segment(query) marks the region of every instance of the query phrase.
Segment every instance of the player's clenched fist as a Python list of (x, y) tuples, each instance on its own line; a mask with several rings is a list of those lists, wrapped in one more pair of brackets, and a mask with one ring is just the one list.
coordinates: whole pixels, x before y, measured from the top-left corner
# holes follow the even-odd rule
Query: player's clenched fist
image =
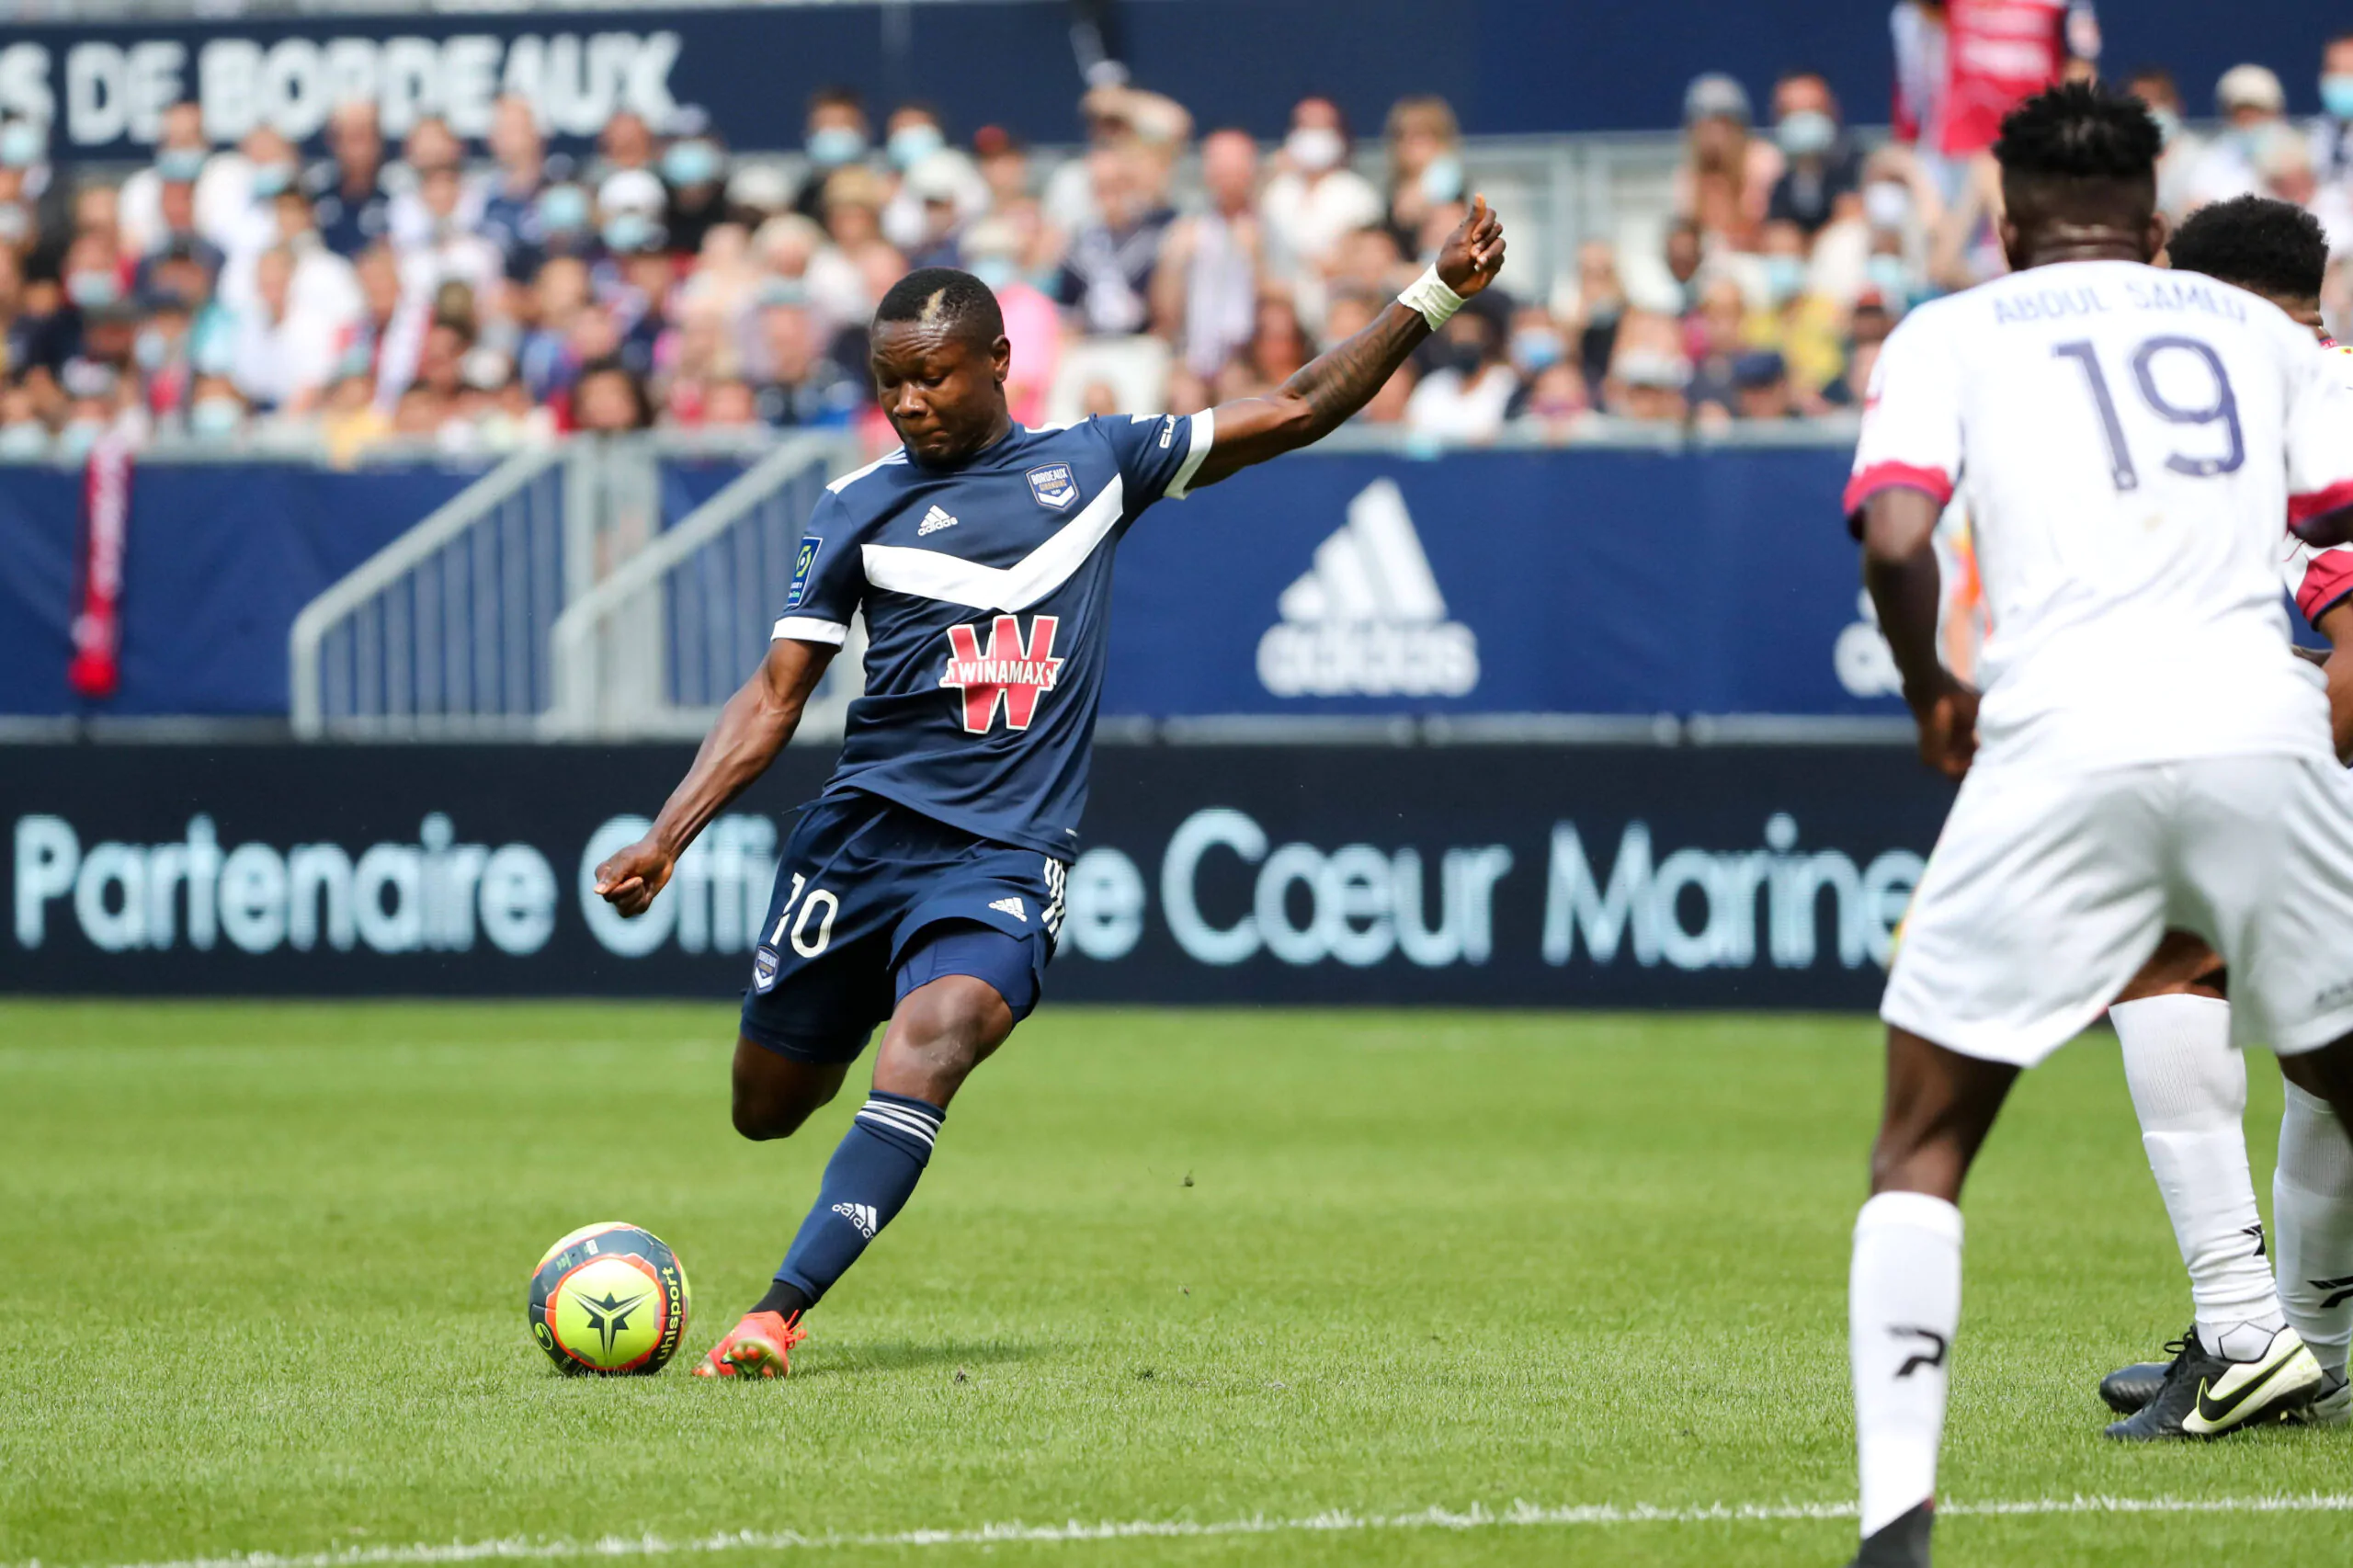
[(628, 918), (642, 915), (666, 883), (675, 869), (675, 857), (643, 838), (608, 858), (597, 868), (595, 891)]
[(1488, 207), (1483, 195), (1476, 195), (1464, 220), (1447, 239), (1434, 265), (1440, 279), (1458, 295), (1466, 299), (1483, 290), (1495, 278), (1505, 259), (1506, 242), (1499, 218)]

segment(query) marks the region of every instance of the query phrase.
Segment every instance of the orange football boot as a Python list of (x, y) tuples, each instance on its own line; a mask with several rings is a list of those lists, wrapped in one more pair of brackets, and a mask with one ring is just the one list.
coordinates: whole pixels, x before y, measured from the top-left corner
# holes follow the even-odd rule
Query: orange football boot
[(781, 1379), (789, 1374), (789, 1353), (808, 1336), (799, 1325), (799, 1313), (789, 1319), (775, 1311), (756, 1311), (746, 1313), (734, 1327), (693, 1369), (694, 1377)]

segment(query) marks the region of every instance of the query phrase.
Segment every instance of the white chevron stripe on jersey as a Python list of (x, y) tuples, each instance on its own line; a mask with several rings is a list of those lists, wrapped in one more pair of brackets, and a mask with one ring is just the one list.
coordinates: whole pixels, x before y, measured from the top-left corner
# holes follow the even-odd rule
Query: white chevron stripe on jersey
[(1117, 525), (1123, 509), (1123, 480), (1115, 474), (1104, 489), (1067, 523), (1013, 567), (991, 568), (938, 551), (869, 543), (860, 548), (867, 581), (876, 588), (987, 610), (1019, 611), (1050, 596), (1077, 572)]

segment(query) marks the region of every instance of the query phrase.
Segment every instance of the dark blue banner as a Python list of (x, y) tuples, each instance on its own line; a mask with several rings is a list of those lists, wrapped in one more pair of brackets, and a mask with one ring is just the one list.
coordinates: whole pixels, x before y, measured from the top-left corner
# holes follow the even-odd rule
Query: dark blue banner
[(480, 471), (428, 468), (343, 472), (293, 465), (134, 465), (122, 597), (121, 688), (105, 704), (85, 704), (67, 688), (64, 676), (80, 569), (82, 471), (9, 465), (0, 484), (0, 714), (284, 715), (289, 704), (288, 636), (294, 618), (308, 602), (464, 487)]
[[(215, 141), (231, 142), (262, 120), (309, 141), (341, 97), (373, 97), (396, 137), (423, 114), (443, 115), (463, 137), (481, 139), (500, 92), (522, 93), (562, 144), (583, 147), (617, 108), (636, 109), (660, 127), (678, 106), (700, 106), (735, 146), (772, 150), (799, 144), (804, 99), (822, 84), (851, 84), (881, 108), (906, 97), (937, 103), (959, 137), (993, 121), (1041, 142), (1077, 141), (1080, 81), (1064, 0), (969, 0), (954, 4), (834, 4), (233, 19), (184, 23), (17, 24), (0, 41), (0, 114), (54, 124), (66, 155), (132, 156), (153, 144), (162, 108), (185, 96), (199, 99)], [(1662, 29), (1657, 7), (1628, 1), (1479, 0), (1438, 13), (1403, 0), (1131, 0), (1110, 8), (1116, 46), (1144, 85), (1178, 97), (1204, 127), (1238, 124), (1264, 137), (1280, 134), (1291, 102), (1310, 92), (1336, 97), (1361, 134), (1376, 135), (1392, 102), (1407, 93), (1444, 94), (1472, 133), (1668, 129), (1677, 124), (1685, 84), (1702, 70), (1733, 70), (1763, 107), (1777, 72), (1802, 66), (1826, 73), (1856, 122), (1885, 122), (1892, 70), (1886, 7), (1692, 0)], [(2242, 58), (2272, 63), (2299, 109), (2310, 104), (2329, 17), (2300, 0), (2241, 0), (2221, 29), (2201, 0), (2146, 0), (2101, 7), (2115, 67), (2162, 62), (2179, 74), (2186, 100), (2201, 109), (2218, 73)]]
[(1440, 460), (1304, 455), (1268, 465), (1149, 513), (1122, 547), (1106, 710), (1112, 714), (1473, 712), (1626, 714), (1894, 714), (1877, 636), (1859, 610), (1857, 552), (1837, 515), (1847, 455), (1840, 449), (1690, 452), (1566, 450), (1460, 454)]
[[(1902, 748), (1222, 747), (1101, 747), (1047, 994), (1061, 1001), (1662, 1007), (1870, 1007), (1878, 999), (1892, 939), (1952, 791)], [(593, 893), (595, 866), (637, 836), (692, 758), (691, 747), (355, 746), (142, 747), (0, 747), (0, 993), (201, 994), (679, 995), (727, 1002), (747, 983), (790, 812), (820, 789), (833, 759), (824, 747), (794, 748), (705, 831), (645, 916), (626, 922)]]

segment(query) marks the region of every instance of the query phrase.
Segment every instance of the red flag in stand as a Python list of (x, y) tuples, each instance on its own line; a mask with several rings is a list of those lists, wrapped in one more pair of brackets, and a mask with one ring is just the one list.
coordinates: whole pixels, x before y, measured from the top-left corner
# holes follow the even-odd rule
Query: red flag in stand
[(73, 655), (66, 673), (69, 685), (78, 694), (96, 700), (112, 698), (119, 685), (120, 608), (131, 464), (129, 442), (110, 436), (93, 447), (85, 471), (82, 585), (79, 607), (72, 623)]

